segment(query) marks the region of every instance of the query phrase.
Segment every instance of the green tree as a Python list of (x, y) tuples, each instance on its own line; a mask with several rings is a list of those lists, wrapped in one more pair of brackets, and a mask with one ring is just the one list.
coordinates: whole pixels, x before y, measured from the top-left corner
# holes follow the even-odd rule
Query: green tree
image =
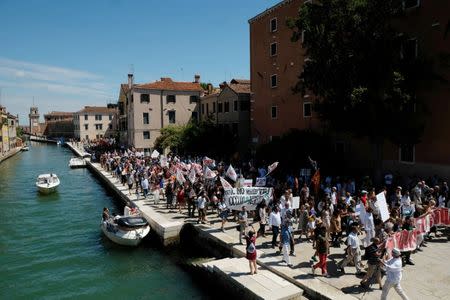
[(170, 149), (170, 151), (177, 152), (179, 147), (180, 147), (182, 142), (182, 137), (186, 126), (179, 126), (171, 125), (161, 129), (161, 135), (156, 139), (155, 143), (155, 147), (161, 152), (166, 149)]
[(302, 39), (306, 52), (307, 59), (294, 91), (305, 93), (311, 90), (317, 97), (315, 108), (321, 119), (334, 130), (350, 132), (360, 137), (366, 136), (374, 146), (374, 159), (375, 175), (378, 179), (381, 174), (382, 146), (385, 139), (401, 144), (413, 144), (419, 142), (424, 126), (426, 110), (423, 99), (416, 96), (417, 81), (422, 79), (414, 75), (419, 67), (419, 62), (401, 55), (401, 44), (408, 37), (400, 34), (394, 27), (394, 21), (402, 15), (402, 0), (324, 0), (303, 5), (297, 18), (288, 21), (288, 26), (293, 29), (293, 42)]

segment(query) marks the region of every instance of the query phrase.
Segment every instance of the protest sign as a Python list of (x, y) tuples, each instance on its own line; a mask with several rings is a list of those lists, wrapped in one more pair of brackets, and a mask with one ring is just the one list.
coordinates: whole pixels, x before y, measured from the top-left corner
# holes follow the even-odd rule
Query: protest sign
[(390, 216), (384, 192), (382, 192), (377, 195), (376, 195), (378, 206), (380, 211), (380, 215), (383, 222), (387, 221), (388, 220)]
[(156, 149), (152, 152), (151, 157), (152, 158), (157, 158), (160, 154)]
[(211, 170), (207, 167), (206, 166), (204, 173), (204, 177), (207, 179), (214, 179), (216, 176), (216, 174)]
[(258, 187), (262, 187), (266, 186), (266, 177), (259, 177), (255, 179), (257, 180), (256, 181), (255, 186)]
[(225, 179), (222, 177), (220, 177), (220, 181), (223, 188), (226, 189), (231, 189), (233, 188), (229, 182)]
[(186, 180), (185, 179), (180, 169), (177, 169), (176, 176), (177, 181), (178, 181), (182, 186)]
[(255, 210), (257, 204), (264, 200), (267, 204), (273, 197), (273, 188), (253, 187), (244, 187), (242, 188), (238, 188), (226, 189), (224, 193), (224, 198), (226, 205), (229, 209), (236, 210), (241, 210), (242, 206), (246, 206), (247, 210)]
[(268, 167), (268, 172), (266, 176), (270, 174), (272, 171), (276, 169), (279, 163), (280, 162), (275, 162), (269, 166)]
[(196, 172), (194, 168), (191, 168), (190, 172), (188, 176), (189, 181), (193, 184), (195, 182), (196, 176)]
[(163, 166), (163, 168), (168, 166), (167, 157), (166, 157), (162, 155), (160, 157), (160, 164), (162, 168)]
[(300, 197), (298, 196), (294, 197), (292, 199), (292, 209), (299, 209), (300, 207)]
[(205, 157), (202, 162), (203, 162), (203, 167), (207, 167), (209, 166), (214, 167), (215, 165), (215, 160), (212, 159), (208, 157)]
[(252, 179), (244, 179), (244, 181), (243, 186), (246, 187), (252, 187)]

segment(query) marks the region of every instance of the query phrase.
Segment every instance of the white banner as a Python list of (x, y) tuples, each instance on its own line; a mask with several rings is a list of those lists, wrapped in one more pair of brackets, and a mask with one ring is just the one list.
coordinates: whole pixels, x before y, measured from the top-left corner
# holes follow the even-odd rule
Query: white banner
[(253, 183), (252, 179), (244, 179), (244, 181), (243, 186), (246, 187), (252, 187)]
[(382, 192), (377, 195), (376, 195), (378, 206), (379, 206), (380, 214), (382, 221), (384, 222), (388, 220), (390, 216), (384, 192)]
[(292, 209), (299, 209), (300, 207), (300, 197), (298, 196), (294, 197), (292, 197)]
[(229, 182), (225, 179), (222, 177), (220, 177), (220, 180), (223, 188), (226, 189), (231, 189), (233, 188)]
[(237, 175), (234, 169), (231, 164), (230, 164), (227, 170), (226, 175), (235, 182), (236, 182), (237, 178)]
[(163, 168), (168, 166), (167, 156), (166, 158), (165, 156), (161, 155), (160, 158), (160, 164), (162, 168), (163, 166)]
[(241, 188), (226, 189), (224, 193), (224, 199), (227, 207), (233, 210), (241, 210), (244, 205), (247, 210), (255, 210), (257, 204), (264, 200), (267, 204), (273, 197), (273, 188), (251, 187), (244, 187)]

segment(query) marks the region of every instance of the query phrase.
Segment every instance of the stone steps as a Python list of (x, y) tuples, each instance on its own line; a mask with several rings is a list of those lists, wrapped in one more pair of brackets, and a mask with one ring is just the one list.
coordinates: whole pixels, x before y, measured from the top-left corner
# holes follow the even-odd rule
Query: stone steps
[(210, 271), (215, 273), (227, 281), (237, 289), (246, 291), (247, 295), (246, 296), (252, 299), (301, 299), (303, 292), (301, 289), (291, 283), (276, 275), (264, 268), (258, 267), (258, 273), (250, 276), (249, 269), (249, 264), (247, 258), (226, 258), (222, 259), (203, 263), (202, 266)]

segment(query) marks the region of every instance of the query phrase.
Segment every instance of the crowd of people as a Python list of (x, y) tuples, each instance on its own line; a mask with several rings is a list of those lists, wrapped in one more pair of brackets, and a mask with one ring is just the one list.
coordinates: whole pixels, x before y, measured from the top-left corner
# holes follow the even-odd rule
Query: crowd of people
[[(423, 248), (436, 232), (436, 226), (430, 227), (428, 231), (417, 235), (416, 249), (409, 251), (386, 247), (386, 241), (396, 232), (404, 230), (411, 231), (415, 225), (414, 220), (431, 214), (438, 207), (450, 207), (448, 182), (434, 178), (432, 186), (428, 186), (424, 180), (418, 180), (411, 186), (393, 186), (395, 181), (391, 173), (385, 176), (385, 186), (376, 191), (367, 176), (359, 182), (352, 178), (327, 177), (314, 187), (310, 177), (290, 175), (282, 179), (271, 175), (265, 164), (256, 165), (253, 161), (243, 162), (235, 165), (236, 173), (240, 174), (238, 179), (226, 181), (235, 187), (239, 187), (242, 178), (251, 178), (254, 184), (257, 178), (266, 178), (266, 185), (273, 187), (273, 197), (269, 202), (261, 201), (254, 211), (248, 211), (244, 204), (240, 211), (230, 210), (224, 198), (225, 187), (221, 179), (226, 178), (228, 166), (223, 162), (214, 162), (211, 158), (205, 163), (204, 157), (180, 157), (176, 155), (145, 155), (133, 149), (120, 148), (110, 141), (99, 141), (86, 145), (86, 150), (92, 153), (92, 159), (98, 160), (103, 168), (115, 176), (124, 186), (128, 186), (129, 194), (135, 193), (139, 197), (151, 196), (156, 205), (163, 198), (167, 209), (176, 209), (181, 213), (187, 212), (187, 218), (196, 218), (198, 223), (208, 223), (207, 214), (208, 210), (218, 214), (221, 220), (221, 230), (225, 230), (225, 225), (232, 218), (236, 222), (240, 243), (245, 243), (251, 274), (257, 273), (256, 263), (257, 255), (257, 239), (271, 233), (271, 246), (282, 254), (282, 260), (292, 268), (291, 257), (296, 255), (295, 245), (302, 242), (311, 243), (311, 273), (315, 274), (316, 269), (320, 269), (323, 276), (329, 277), (327, 266), (327, 257), (330, 247), (345, 247), (345, 258), (337, 264), (338, 272), (344, 273), (349, 263), (355, 267), (356, 275), (362, 275), (361, 286), (367, 288), (374, 279), (382, 291), (382, 299), (385, 299), (392, 286), (403, 299), (408, 299), (400, 285), (402, 267), (414, 264), (412, 255)], [(388, 206), (389, 218), (383, 222), (378, 197), (380, 193), (384, 194)], [(293, 207), (294, 197), (299, 197), (298, 207)], [(212, 174), (206, 174), (205, 167), (212, 169)], [(382, 285), (382, 274), (386, 274), (386, 282)], [(311, 168), (317, 168), (315, 161)], [(259, 229), (253, 229), (258, 223)], [(363, 265), (363, 258), (368, 262)]]

